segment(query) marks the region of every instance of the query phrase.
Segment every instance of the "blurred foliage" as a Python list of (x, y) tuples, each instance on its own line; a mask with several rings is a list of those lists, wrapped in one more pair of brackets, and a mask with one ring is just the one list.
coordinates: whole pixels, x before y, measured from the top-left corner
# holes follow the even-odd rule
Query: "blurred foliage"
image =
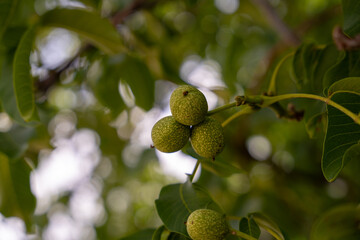
[[(94, 185), (100, 196), (97, 201), (105, 212), (96, 216), (96, 221), (84, 223), (92, 230), (79, 235), (79, 239), (188, 239), (184, 223), (189, 211), (202, 207), (214, 208), (231, 216), (231, 226), (253, 237), (263, 239), (359, 239), (360, 162), (359, 127), (343, 114), (326, 104), (307, 99), (286, 99), (274, 107), (286, 111), (305, 111), (304, 119), (300, 122), (277, 117), (269, 108), (239, 117), (225, 127), (226, 148), (214, 161), (198, 158), (189, 145), (182, 150), (184, 154), (199, 159), (202, 166), (200, 176), (196, 183), (184, 182), (165, 172), (159, 156), (150, 146), (150, 130), (155, 120), (168, 110), (168, 94), (179, 84), (192, 84), (209, 93), (217, 107), (232, 102), (236, 95), (269, 93), (269, 85), (273, 84), (272, 94), (280, 94), (301, 92), (327, 97), (358, 114), (360, 110), (359, 104), (360, 50), (338, 50), (333, 42), (332, 31), (335, 25), (341, 25), (348, 36), (358, 38), (360, 31), (360, 3), (356, 0), (306, 0), (302, 1), (280, 0), (216, 0), (212, 1), (200, 0), (83, 0), (73, 1), (51, 0), (1, 0), (0, 8), (0, 213), (7, 217), (17, 216), (25, 221), (27, 233), (46, 239), (48, 229), (57, 210), (67, 214), (75, 221), (76, 216), (70, 211), (76, 188), (49, 195), (48, 207), (39, 206), (40, 196), (35, 197), (36, 187), (32, 177), (46, 161), (46, 157), (82, 129), (90, 129), (95, 133), (101, 155), (96, 167), (84, 181)], [(292, 43), (286, 42), (273, 17), (277, 18), (300, 40)], [(240, 108), (233, 108), (214, 115), (221, 122), (238, 112)], [(269, 17), (263, 6), (264, 1), (274, 15)], [(207, 71), (200, 76), (193, 73), (201, 67)], [(68, 175), (66, 168), (55, 174), (60, 177)], [(222, 82), (213, 84), (214, 73)], [(345, 141), (347, 146), (336, 148)], [(233, 235), (226, 239), (239, 239)]]

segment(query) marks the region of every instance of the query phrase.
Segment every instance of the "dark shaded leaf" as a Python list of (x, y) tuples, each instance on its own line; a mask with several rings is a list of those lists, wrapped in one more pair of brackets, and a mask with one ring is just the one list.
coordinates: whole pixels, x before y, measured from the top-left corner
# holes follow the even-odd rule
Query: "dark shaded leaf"
[(14, 15), (15, 11), (19, 1), (17, 0), (3, 0), (1, 1), (0, 2), (0, 40), (2, 39), (3, 35), (7, 28), (11, 20)]
[(355, 35), (360, 33), (360, 23), (359, 25), (360, 19), (360, 2), (357, 0), (342, 0), (342, 6), (344, 19), (343, 26), (344, 32), (350, 36), (355, 36)]
[(125, 81), (130, 87), (135, 97), (135, 104), (146, 110), (150, 110), (152, 107), (154, 102), (154, 98), (155, 80), (150, 72), (148, 68), (144, 63), (144, 62), (139, 59), (131, 57), (127, 57), (117, 65), (118, 73), (120, 79)]
[(11, 159), (15, 159), (19, 157), (23, 154), (27, 147), (28, 140), (34, 135), (34, 129), (30, 128), (26, 128), (17, 125), (10, 130), (11, 131), (5, 132), (0, 132), (0, 152), (2, 152), (6, 154)]
[(35, 208), (36, 202), (35, 198), (31, 192), (30, 185), (30, 167), (26, 164), (24, 160), (13, 161), (11, 162), (6, 155), (0, 153), (0, 188), (2, 192), (1, 197), (1, 204), (0, 209), (3, 214), (8, 217), (13, 216), (18, 216), (24, 220), (29, 229), (31, 225), (32, 216)]
[(186, 228), (186, 221), (191, 212), (202, 208), (212, 209), (222, 213), (222, 211), (220, 208), (212, 199), (206, 189), (205, 189), (197, 184), (193, 184), (189, 182), (182, 184), (176, 184), (170, 185), (163, 187), (160, 193), (159, 198), (155, 201), (157, 212), (167, 229), (173, 232), (188, 236)]
[(36, 27), (32, 27), (27, 30), (22, 37), (15, 54), (14, 60), (13, 71), (13, 80), (14, 90), (18, 108), (20, 113), (22, 117), (25, 121), (30, 121), (38, 118), (36, 114), (34, 91), (33, 80), (30, 71), (31, 70), (30, 63), (30, 53), (31, 53), (36, 33)]
[(249, 214), (249, 217), (252, 217), (258, 225), (269, 233), (275, 238), (278, 240), (285, 240), (285, 238), (282, 233), (280, 229), (277, 225), (277, 224), (267, 217), (259, 213), (253, 213)]
[[(333, 181), (347, 162), (352, 158), (352, 154), (348, 155), (346, 154), (353, 145), (359, 144), (360, 138), (360, 126), (357, 124), (349, 117), (337, 109), (331, 106), (327, 106), (328, 112), (328, 119), (327, 130), (323, 149), (322, 166), (322, 170), (325, 177), (329, 182)], [(360, 113), (360, 95), (347, 92), (337, 92), (332, 95), (331, 99), (354, 113)]]
[(18, 123), (22, 125), (28, 125), (32, 126), (38, 123), (34, 122), (36, 121), (26, 122), (22, 118), (18, 109), (15, 95), (13, 83), (12, 68), (12, 59), (4, 54), (0, 55), (0, 100), (4, 111), (14, 120)]
[(351, 240), (356, 240), (360, 239), (360, 230), (358, 226), (360, 219), (360, 210), (359, 206), (353, 205), (341, 205), (329, 210), (322, 215), (320, 217), (315, 223), (312, 228), (310, 238), (312, 240), (344, 240), (342, 239)]
[(325, 89), (329, 87), (334, 83), (342, 79), (349, 77), (359, 77), (360, 75), (360, 51), (352, 51), (348, 52), (341, 52), (341, 53), (338, 58), (337, 63), (330, 68), (329, 69), (326, 73), (323, 79), (323, 88)]
[(96, 13), (92, 12), (82, 9), (65, 9), (57, 8), (59, 9), (54, 9), (47, 12), (41, 17), (41, 22), (43, 26), (47, 26), (64, 28), (75, 32), (86, 39), (106, 53), (111, 54), (119, 53), (124, 51), (123, 43), (119, 34), (116, 30), (107, 19), (103, 19)]
[(347, 91), (356, 93), (360, 93), (360, 77), (349, 77), (340, 80), (331, 85), (329, 89), (328, 90), (328, 96), (330, 96), (334, 93), (338, 91)]
[(165, 226), (163, 225), (159, 227), (158, 227), (155, 231), (152, 236), (152, 240), (161, 240), (161, 235), (162, 237), (163, 232), (167, 230)]
[(140, 231), (131, 235), (120, 239), (121, 240), (144, 240), (149, 239), (149, 240), (153, 237), (152, 236), (156, 230), (157, 229), (147, 229)]
[(257, 239), (259, 238), (261, 231), (258, 225), (252, 217), (244, 217), (240, 220), (239, 225), (239, 229), (240, 231), (249, 235)]
[(111, 110), (113, 116), (115, 117), (126, 107), (120, 95), (119, 90), (119, 84), (120, 78), (116, 66), (109, 65), (109, 64), (106, 60), (103, 64), (103, 73), (101, 77), (93, 84), (93, 90), (96, 96), (100, 103)]

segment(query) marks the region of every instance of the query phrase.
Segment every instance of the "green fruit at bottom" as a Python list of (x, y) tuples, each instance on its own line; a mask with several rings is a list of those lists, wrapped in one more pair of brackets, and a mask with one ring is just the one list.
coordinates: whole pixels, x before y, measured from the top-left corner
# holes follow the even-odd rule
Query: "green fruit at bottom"
[(190, 138), (191, 144), (195, 152), (199, 155), (206, 158), (213, 158), (223, 150), (224, 146), (224, 137), (223, 128), (220, 123), (216, 120), (207, 116), (204, 121), (199, 124), (192, 127), (192, 129)]
[(207, 101), (203, 93), (194, 87), (187, 85), (183, 85), (175, 89), (171, 95), (170, 100), (170, 109), (172, 114), (177, 121), (185, 125), (195, 125), (203, 121), (206, 115), (208, 110), (208, 106)]
[(160, 151), (168, 153), (177, 151), (183, 148), (186, 144), (189, 138), (190, 134), (190, 127), (179, 123), (172, 116), (168, 116), (163, 118), (156, 122), (152, 129), (151, 135), (154, 147)]
[(210, 209), (198, 209), (191, 213), (187, 220), (186, 225), (187, 231), (190, 237), (194, 240), (220, 240), (224, 239), (229, 232), (229, 226), (226, 220), (225, 215)]

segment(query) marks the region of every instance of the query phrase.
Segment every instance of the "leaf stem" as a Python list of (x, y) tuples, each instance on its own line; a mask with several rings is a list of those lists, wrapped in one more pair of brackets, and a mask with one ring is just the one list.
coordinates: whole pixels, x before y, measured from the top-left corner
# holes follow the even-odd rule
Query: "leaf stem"
[(198, 159), (192, 173), (189, 177), (190, 182), (192, 182), (198, 169), (200, 164), (200, 160)]
[(269, 96), (277, 94), (276, 93), (276, 78), (278, 74), (278, 72), (280, 68), (285, 61), (286, 60), (290, 57), (294, 55), (295, 53), (296, 52), (292, 52), (288, 54), (279, 61), (275, 68), (270, 81), (267, 93)]
[(328, 98), (316, 95), (311, 94), (299, 93), (294, 93), (290, 94), (286, 94), (275, 96), (269, 97), (271, 96), (263, 96), (264, 102), (263, 106), (261, 107), (266, 107), (272, 104), (282, 100), (297, 98), (302, 98), (318, 100), (323, 102), (337, 109), (345, 114), (355, 121), (354, 122), (360, 125), (360, 116), (357, 115), (346, 108)]
[(237, 104), (239, 103), (235, 102), (231, 102), (233, 103), (226, 104), (222, 106), (217, 108), (210, 111), (208, 111), (207, 115), (209, 116), (225, 110), (229, 109), (233, 107), (238, 106)]
[(257, 109), (252, 108), (252, 107), (247, 106), (238, 112), (232, 115), (223, 122), (221, 123), (222, 127), (224, 127), (228, 124), (233, 120), (243, 115), (252, 113), (256, 111)]
[(239, 231), (235, 229), (231, 229), (231, 233), (237, 236), (247, 240), (257, 240), (257, 239), (245, 233)]

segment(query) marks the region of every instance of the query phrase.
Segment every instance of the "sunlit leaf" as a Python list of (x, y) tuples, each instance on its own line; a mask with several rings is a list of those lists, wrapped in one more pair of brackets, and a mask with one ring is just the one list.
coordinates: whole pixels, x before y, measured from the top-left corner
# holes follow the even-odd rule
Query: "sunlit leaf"
[(147, 229), (140, 231), (133, 234), (129, 236), (122, 238), (119, 239), (121, 240), (140, 240), (151, 239), (153, 235), (156, 230), (154, 229)]
[(359, 25), (360, 19), (360, 2), (357, 0), (342, 0), (342, 8), (343, 12), (344, 20), (343, 24), (344, 32), (350, 36), (353, 36), (360, 33), (360, 23)]
[(178, 184), (168, 185), (162, 188), (158, 199), (155, 201), (157, 212), (167, 229), (171, 231), (176, 232), (185, 236), (188, 236), (186, 228), (186, 221), (191, 212), (201, 208), (212, 209), (222, 213), (222, 211), (220, 208), (212, 199), (206, 189), (205, 189), (197, 184), (192, 184), (189, 182), (182, 184)]
[(31, 53), (36, 32), (36, 27), (32, 27), (27, 30), (22, 37), (15, 54), (14, 60), (13, 71), (13, 80), (14, 90), (18, 108), (21, 115), (25, 121), (28, 121), (36, 119), (36, 113), (34, 92), (33, 81), (30, 71), (31, 70), (30, 61), (30, 53)]
[(313, 226), (311, 231), (310, 240), (342, 240), (344, 239), (349, 240), (356, 240), (360, 239), (360, 230), (358, 225), (360, 220), (360, 207), (355, 205), (341, 205), (329, 210), (320, 216)]
[(26, 164), (24, 160), (10, 161), (7, 156), (0, 152), (0, 179), (1, 201), (0, 210), (2, 214), (9, 217), (12, 216), (17, 216), (23, 219), (28, 227), (28, 229), (31, 225), (31, 217), (35, 208), (36, 203), (35, 198), (31, 192), (30, 185), (30, 167)]
[(1, 0), (0, 3), (0, 40), (2, 39), (3, 35), (7, 28), (13, 16), (14, 16), (15, 10), (19, 1), (17, 0)]
[[(359, 144), (360, 140), (360, 126), (357, 124), (350, 118), (342, 112), (331, 106), (327, 106), (328, 112), (328, 119), (327, 130), (323, 148), (322, 166), (322, 170), (325, 177), (329, 182), (334, 181), (346, 163), (352, 158), (352, 154), (349, 155), (345, 153), (354, 145)], [(356, 114), (360, 112), (360, 94), (358, 94), (347, 92), (337, 92), (332, 95), (331, 99)]]
[(98, 47), (106, 53), (111, 54), (122, 52), (124, 49), (123, 44), (121, 38), (119, 34), (109, 21), (100, 17), (97, 13), (92, 12), (82, 9), (65, 9), (57, 8), (59, 9), (54, 9), (47, 12), (41, 17), (41, 22), (43, 26), (47, 26), (64, 28), (75, 32), (86, 39), (93, 44)]
[(277, 224), (267, 217), (259, 213), (253, 213), (249, 214), (249, 217), (252, 217), (259, 226), (271, 234), (275, 239), (280, 240), (285, 240), (285, 238), (282, 233), (280, 229), (277, 225)]
[(252, 217), (244, 217), (240, 220), (239, 225), (239, 229), (240, 231), (249, 235), (257, 239), (259, 238), (261, 231), (258, 225)]

